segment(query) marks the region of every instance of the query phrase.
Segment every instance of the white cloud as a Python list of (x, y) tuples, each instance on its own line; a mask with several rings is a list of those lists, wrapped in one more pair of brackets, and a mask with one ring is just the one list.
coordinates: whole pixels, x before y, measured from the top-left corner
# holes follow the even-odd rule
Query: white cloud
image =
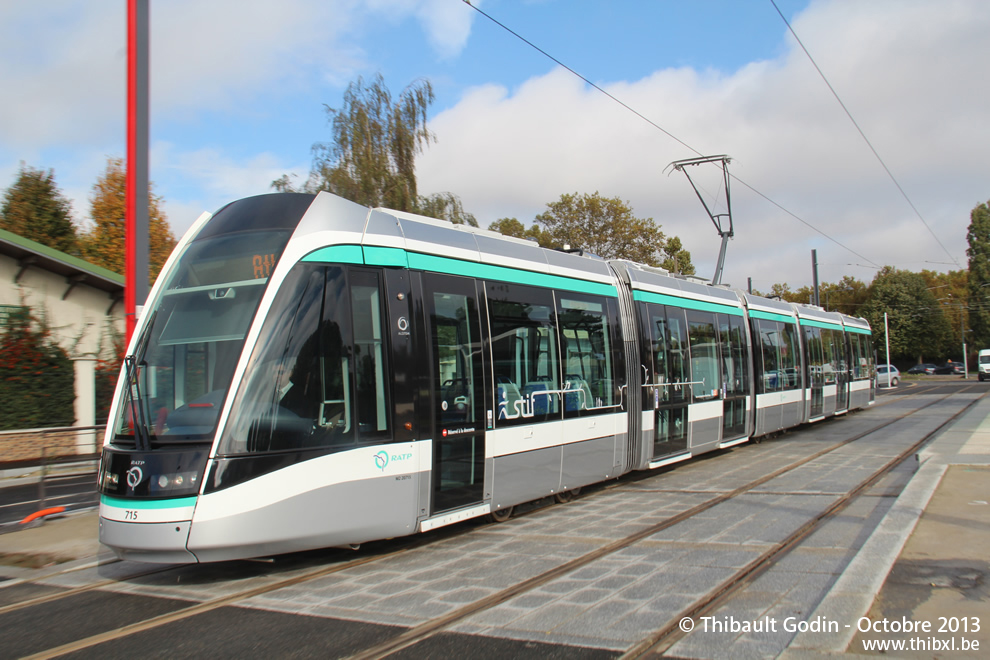
[(447, 0), (426, 0), (421, 3), (416, 11), (416, 15), (422, 23), (431, 44), (438, 53), (445, 58), (451, 58), (461, 53), (467, 42), (470, 32), (474, 13), (471, 9), (460, 2), (451, 2)]
[[(945, 270), (950, 260), (910, 208), (808, 61), (781, 25), (781, 35), (791, 47), (777, 60), (753, 63), (733, 73), (664, 69), (642, 80), (602, 85), (610, 92), (704, 154), (726, 153), (734, 158), (729, 171), (841, 243), (879, 265)], [(817, 1), (793, 21), (794, 28), (877, 150), (948, 250), (965, 269), (965, 234), (970, 208), (990, 196), (984, 155), (990, 147), (990, 90), (981, 83), (983, 63), (990, 59), (990, 15), (980, 0), (851, 2)], [(468, 90), (459, 103), (432, 121), (438, 140), (420, 160), (420, 189), (455, 191), (483, 224), (511, 214), (526, 222), (565, 192), (599, 192), (629, 200), (639, 216), (654, 217), (669, 234), (681, 235), (701, 274), (711, 274), (720, 241), (683, 175), (664, 176), (667, 162), (696, 155), (561, 69), (554, 69), (511, 91), (492, 85)], [(849, 272), (868, 282), (874, 269), (850, 270), (849, 263), (870, 265), (734, 182), (731, 187), (736, 237), (729, 245), (725, 280), (741, 286), (749, 275), (764, 290), (775, 282), (810, 283), (810, 249), (817, 248), (824, 281), (836, 281)]]
[(191, 151), (184, 151), (172, 144), (161, 142), (152, 147), (152, 169), (174, 189), (178, 189), (183, 181), (195, 181), (195, 188), (165, 200), (165, 212), (176, 236), (181, 236), (203, 211), (212, 212), (234, 199), (272, 192), (270, 185), (272, 181), (287, 173), (296, 174), (304, 179), (308, 171), (308, 164), (280, 162), (277, 156), (270, 153), (256, 154), (242, 160), (213, 148), (204, 148)]
[[(439, 53), (448, 57), (462, 49), (470, 30), (470, 9), (457, 2), (382, 0), (369, 4), (358, 0), (209, 0), (173, 0), (152, 3), (149, 17), (152, 139), (163, 122), (196, 128), (204, 112), (214, 112), (230, 121), (272, 112), (268, 104), (275, 89), (283, 99), (322, 83), (342, 85), (369, 66), (369, 58), (360, 45), (363, 30), (379, 21), (417, 20)], [(88, 214), (90, 188), (102, 171), (107, 155), (123, 156), (125, 147), (126, 67), (126, 2), (85, 2), (81, 0), (58, 0), (46, 3), (0, 3), (0, 87), (6, 92), (0, 112), (0, 188), (14, 181), (21, 160), (33, 167), (55, 168), (58, 183), (72, 203), (76, 219), (83, 222)], [(153, 147), (152, 177), (158, 192), (168, 191), (166, 207), (177, 234), (202, 211), (241, 195), (270, 192), (269, 183), (284, 173), (309, 171), (295, 163), (279, 164), (270, 152), (243, 155), (243, 146), (206, 139), (206, 147), (181, 153), (181, 147), (160, 142)]]
[[(380, 0), (369, 5), (355, 0), (284, 0), (276, 4), (266, 0), (174, 0), (152, 3), (149, 24), (152, 117), (172, 119), (210, 110), (244, 114), (252, 111), (253, 102), (277, 89), (283, 95), (312, 86), (314, 80), (343, 83), (368, 66), (368, 57), (352, 37), (368, 22), (416, 18), (441, 56), (453, 56), (463, 48), (470, 30), (471, 10), (461, 4), (438, 0)], [(126, 3), (64, 0), (50, 3), (6, 3), (0, 9), (0, 85), (9, 101), (0, 105), (0, 144), (19, 148), (90, 143), (94, 137), (123, 136), (126, 86)]]

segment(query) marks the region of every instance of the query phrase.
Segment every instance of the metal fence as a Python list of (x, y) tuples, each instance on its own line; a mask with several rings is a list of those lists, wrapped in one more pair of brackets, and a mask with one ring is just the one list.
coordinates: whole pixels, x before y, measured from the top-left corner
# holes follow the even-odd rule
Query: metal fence
[[(16, 511), (17, 520), (32, 521), (37, 516), (94, 506), (98, 500), (96, 492), (95, 475), (92, 480), (92, 493), (75, 493), (67, 499), (64, 495), (67, 482), (79, 481), (79, 475), (93, 475), (98, 471), (104, 426), (88, 426), (0, 431), (0, 488), (17, 487), (5, 491), (5, 508), (10, 516)], [(0, 532), (11, 531), (10, 524), (15, 520), (1, 520)], [(21, 529), (25, 525), (14, 525)]]

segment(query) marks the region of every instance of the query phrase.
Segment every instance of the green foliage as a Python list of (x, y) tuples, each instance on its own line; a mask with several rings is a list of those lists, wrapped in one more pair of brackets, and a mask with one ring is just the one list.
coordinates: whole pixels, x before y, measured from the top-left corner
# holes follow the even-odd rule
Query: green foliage
[(665, 238), (658, 225), (650, 218), (638, 218), (634, 216), (631, 208), (619, 198), (604, 198), (596, 191), (593, 195), (563, 194), (559, 201), (548, 204), (546, 212), (536, 216), (535, 220), (547, 235), (547, 240), (552, 247), (559, 248), (566, 246), (583, 249), (606, 259), (627, 259), (653, 266), (660, 266), (660, 254), (665, 244)]
[(5, 193), (0, 211), (0, 227), (26, 238), (69, 254), (78, 255), (76, 228), (71, 221), (71, 206), (56, 185), (53, 171), (35, 170), (22, 165), (17, 180)]
[(951, 335), (951, 328), (942, 308), (921, 274), (895, 269), (889, 266), (881, 269), (870, 286), (870, 298), (864, 307), (862, 315), (870, 322), (874, 335), (874, 345), (878, 347), (884, 346), (884, 313), (887, 313), (890, 332), (890, 354), (899, 358), (915, 357), (920, 363), (925, 355), (935, 356)]
[(939, 311), (944, 315), (950, 330), (944, 342), (936, 348), (939, 356), (950, 356), (962, 362), (962, 339), (977, 301), (969, 297), (968, 272), (963, 270), (938, 273), (928, 270), (921, 270), (920, 275), (924, 278), (927, 287), (933, 294), (939, 307)]
[[(419, 80), (408, 86), (395, 102), (381, 75), (377, 75), (367, 86), (362, 78), (350, 84), (345, 92), (343, 108), (339, 110), (324, 106), (332, 126), (332, 141), (314, 145), (314, 164), (306, 189), (310, 191), (325, 190), (371, 208), (381, 206), (397, 210), (415, 212), (418, 201), (415, 171), (415, 157), (433, 138), (426, 125), (427, 111), (434, 98), (431, 84), (426, 80)], [(284, 176), (280, 181), (284, 190), (289, 181)]]
[(8, 316), (6, 326), (0, 329), (0, 402), (0, 430), (9, 430), (73, 425), (74, 420), (74, 372), (72, 363), (65, 352), (53, 342), (48, 326), (33, 316), (26, 306)]
[(416, 212), (423, 215), (451, 222), (455, 224), (465, 224), (475, 227), (479, 226), (474, 215), (465, 211), (459, 198), (451, 193), (436, 193), (428, 197), (419, 197)]
[(517, 218), (502, 218), (489, 225), (488, 230), (499, 232), (504, 235), (536, 241), (542, 247), (550, 247), (549, 237), (535, 224), (527, 228)]
[(978, 347), (990, 347), (990, 207), (990, 202), (980, 204), (971, 211), (971, 221), (967, 233), (969, 267), (968, 288), (969, 310), (969, 326), (972, 330), (972, 340)]
[(418, 195), (415, 168), (415, 158), (435, 138), (427, 127), (427, 112), (435, 97), (429, 80), (419, 80), (406, 87), (395, 102), (380, 73), (369, 85), (360, 77), (348, 86), (341, 110), (324, 105), (332, 130), (332, 141), (313, 145), (314, 160), (308, 181), (299, 189), (289, 175), (283, 175), (270, 185), (279, 192), (312, 192), (327, 191), (364, 206), (385, 208), (416, 213), (458, 224), (479, 225), (474, 215), (465, 211), (457, 195), (447, 192), (424, 196)]
[(120, 371), (123, 364), (123, 359), (126, 348), (126, 339), (123, 333), (117, 331), (112, 322), (108, 322), (101, 340), (100, 356), (97, 360), (95, 367), (95, 419), (97, 423), (104, 423), (108, 418), (114, 392)]
[[(108, 158), (105, 171), (93, 186), (93, 196), (90, 200), (93, 227), (78, 238), (83, 257), (91, 263), (101, 266), (119, 274), (125, 274), (125, 260), (126, 171), (122, 158)], [(149, 280), (153, 282), (177, 243), (161, 207), (161, 198), (149, 191)]]
[(691, 261), (691, 253), (684, 248), (679, 237), (675, 236), (667, 239), (663, 247), (663, 258), (661, 266), (672, 273), (687, 275), (694, 275), (696, 271)]

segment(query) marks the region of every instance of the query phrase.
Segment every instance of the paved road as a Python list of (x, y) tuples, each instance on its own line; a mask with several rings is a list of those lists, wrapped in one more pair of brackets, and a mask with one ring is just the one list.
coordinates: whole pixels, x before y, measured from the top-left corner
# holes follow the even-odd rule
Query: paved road
[[(50, 476), (45, 479), (43, 490), (38, 482), (33, 480), (18, 484), (0, 488), (0, 526), (18, 523), (27, 516), (42, 508), (62, 506), (68, 511), (75, 511), (94, 507), (98, 505), (98, 494), (96, 490), (96, 472), (59, 476)], [(44, 502), (39, 501), (43, 495)]]

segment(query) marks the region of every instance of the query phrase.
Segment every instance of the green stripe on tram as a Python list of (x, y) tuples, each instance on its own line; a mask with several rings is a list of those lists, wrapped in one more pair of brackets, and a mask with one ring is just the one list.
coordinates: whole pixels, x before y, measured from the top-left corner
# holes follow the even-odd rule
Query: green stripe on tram
[(850, 332), (867, 335), (872, 335), (871, 329), (867, 328), (861, 328), (847, 325), (843, 328), (848, 332)]
[(361, 246), (355, 245), (339, 245), (321, 248), (304, 256), (301, 261), (305, 262), (332, 263), (364, 264), (364, 257)]
[(838, 323), (821, 321), (802, 318), (800, 321), (801, 326), (807, 326), (816, 327), (824, 329), (844, 331), (849, 332), (868, 335), (872, 335), (872, 331), (867, 328), (862, 328), (849, 325), (843, 326)]
[(727, 304), (704, 301), (645, 291), (635, 290), (632, 297), (636, 301), (674, 306), (687, 309), (743, 316), (743, 309)]
[(779, 313), (767, 312), (759, 310), (753, 310), (751, 309), (749, 313), (750, 318), (754, 318), (775, 321), (793, 324), (797, 323), (794, 317)]
[(389, 267), (401, 267), (438, 273), (473, 277), (484, 280), (493, 280), (517, 284), (522, 284), (616, 298), (619, 294), (613, 285), (570, 277), (530, 271), (509, 267), (406, 251), (405, 249), (373, 246), (331, 246), (315, 250), (301, 259), (305, 262), (362, 264)]
[(197, 498), (195, 496), (160, 500), (123, 499), (105, 495), (101, 495), (101, 504), (122, 509), (141, 509), (145, 510), (177, 508), (194, 506)]
[(821, 321), (803, 318), (800, 318), (800, 325), (814, 327), (831, 330), (844, 330), (840, 323), (833, 322)]

